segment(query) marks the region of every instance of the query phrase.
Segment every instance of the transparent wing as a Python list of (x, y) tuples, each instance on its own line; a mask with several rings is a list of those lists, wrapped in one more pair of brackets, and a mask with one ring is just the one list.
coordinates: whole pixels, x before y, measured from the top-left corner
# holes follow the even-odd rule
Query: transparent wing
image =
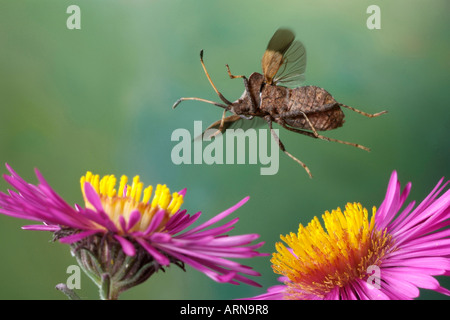
[[(221, 120), (219, 120), (210, 125), (201, 135), (194, 139), (203, 139), (201, 138), (211, 139), (212, 137), (220, 132), (224, 134), (227, 129), (241, 129), (245, 131), (252, 128), (254, 129), (259, 128), (268, 124), (264, 119), (255, 117), (249, 120), (248, 119), (244, 119), (237, 115), (231, 115), (233, 116), (226, 117), (223, 126), (222, 131), (219, 131)], [(208, 135), (206, 135), (206, 131), (208, 131)], [(216, 131), (212, 130), (209, 129), (216, 129)]]
[(249, 129), (255, 129), (260, 128), (267, 124), (267, 123), (264, 119), (256, 117), (253, 117), (255, 118), (249, 120), (241, 118), (233, 122), (228, 128), (229, 129), (242, 129), (245, 131)]
[(265, 79), (266, 83), (273, 84), (273, 80), (283, 63), (284, 56), (286, 52), (295, 40), (295, 35), (291, 30), (287, 29), (278, 29), (274, 34), (270, 40), (268, 44), (267, 48), (263, 55), (261, 62), (262, 69)]
[(274, 34), (270, 40), (267, 46), (266, 51), (271, 51), (278, 52), (283, 55), (284, 55), (295, 39), (295, 35), (294, 34), (291, 30), (287, 29), (278, 29)]
[(300, 41), (297, 40), (292, 42), (292, 43), (286, 51), (283, 57), (283, 62), (274, 78), (274, 84), (281, 84), (285, 85), (289, 87), (296, 87), (303, 83), (305, 79), (306, 63), (307, 62), (306, 55), (306, 50), (304, 46)]

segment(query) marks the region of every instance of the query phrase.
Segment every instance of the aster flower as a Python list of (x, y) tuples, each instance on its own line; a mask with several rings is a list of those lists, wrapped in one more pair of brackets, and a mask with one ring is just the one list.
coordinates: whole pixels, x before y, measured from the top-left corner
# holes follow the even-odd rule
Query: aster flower
[(116, 189), (116, 178), (111, 174), (102, 178), (89, 172), (81, 178), (81, 189), (85, 202), (85, 206), (67, 204), (50, 186), (37, 169), (38, 185), (28, 184), (11, 167), (6, 165), (11, 175), (4, 175), (4, 179), (18, 192), (9, 190), (9, 194), (0, 192), (0, 213), (18, 218), (39, 221), (45, 224), (27, 225), (22, 229), (31, 230), (50, 231), (54, 233), (54, 239), (71, 245), (72, 251), (81, 267), (100, 288), (101, 297), (105, 299), (116, 299), (121, 292), (144, 281), (157, 271), (171, 264), (175, 264), (183, 268), (186, 263), (216, 281), (235, 284), (244, 283), (256, 286), (260, 285), (247, 277), (261, 275), (249, 267), (228, 259), (232, 258), (248, 258), (264, 255), (255, 251), (264, 243), (250, 244), (260, 236), (254, 234), (230, 236), (226, 234), (235, 227), (238, 217), (218, 226), (216, 225), (249, 200), (248, 196), (230, 208), (201, 224), (187, 230), (200, 216), (201, 212), (191, 215), (180, 209), (187, 189), (171, 194), (166, 185), (158, 185), (152, 198), (152, 185), (145, 188), (137, 175), (133, 180), (131, 186), (127, 184), (128, 180), (126, 176), (121, 177), (118, 189)]
[(385, 198), (378, 210), (374, 207), (369, 221), (368, 212), (360, 203), (348, 203), (343, 213), (340, 208), (323, 214), (325, 229), (316, 216), (305, 228), (301, 224), (297, 234), (293, 233), (281, 237), (285, 244), (276, 243), (276, 251), (271, 260), (274, 272), (281, 275), (278, 280), (283, 283), (269, 288), (267, 293), (251, 298), (267, 300), (298, 299), (332, 300), (375, 299), (412, 299), (419, 296), (419, 288), (429, 289), (450, 296), (450, 291), (442, 287), (434, 276), (450, 274), (450, 231), (448, 227), (450, 223), (450, 190), (445, 190), (449, 182), (444, 183), (442, 178), (427, 197), (414, 209), (414, 200), (401, 210), (411, 189), (411, 182), (402, 191), (395, 170), (391, 175)]

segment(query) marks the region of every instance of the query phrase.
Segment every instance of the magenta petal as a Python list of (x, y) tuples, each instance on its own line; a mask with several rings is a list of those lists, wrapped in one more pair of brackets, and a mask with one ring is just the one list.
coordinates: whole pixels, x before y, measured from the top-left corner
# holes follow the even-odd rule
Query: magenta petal
[(141, 218), (141, 214), (139, 210), (135, 210), (131, 212), (128, 222), (127, 228), (127, 232), (136, 225), (136, 224)]
[(217, 276), (218, 282), (227, 283), (231, 281), (237, 274), (236, 272), (230, 272), (228, 273), (223, 275)]
[(117, 232), (118, 230), (114, 223), (112, 222), (108, 216), (104, 211), (101, 201), (98, 194), (97, 193), (90, 183), (86, 182), (84, 184), (84, 190), (87, 201), (95, 208), (97, 212), (96, 212), (103, 220), (103, 221), (102, 225), (106, 227), (109, 231)]
[(355, 288), (355, 285), (350, 285), (349, 283), (349, 285), (342, 287), (340, 291), (341, 296), (341, 300), (358, 300), (358, 296), (357, 295), (358, 289)]
[(359, 291), (364, 293), (370, 300), (389, 300), (389, 297), (383, 292), (382, 288), (377, 288), (370, 284), (366, 281), (361, 279), (357, 279), (356, 282), (360, 289)]
[(89, 182), (85, 182), (84, 185), (84, 191), (87, 201), (98, 211), (102, 211), (104, 210), (100, 199), (99, 196), (95, 190)]
[(232, 236), (219, 238), (215, 239), (213, 243), (210, 243), (210, 245), (219, 246), (230, 247), (246, 245), (259, 238), (259, 235), (255, 234), (245, 234), (247, 235)]
[(63, 243), (70, 244), (81, 240), (86, 237), (90, 236), (99, 232), (99, 230), (88, 230), (90, 231), (86, 231), (82, 232), (59, 239), (60, 242)]
[(119, 223), (121, 228), (123, 232), (127, 232), (127, 226), (126, 226), (127, 224), (124, 217), (122, 216), (123, 215), (119, 216)]
[(185, 236), (206, 228), (215, 223), (221, 220), (233, 212), (244, 204), (249, 200), (249, 197), (246, 197), (236, 204), (219, 214), (202, 224), (184, 233)]
[(147, 229), (144, 233), (144, 234), (148, 234), (154, 231), (160, 224), (164, 217), (166, 213), (166, 211), (162, 209), (161, 209), (154, 215)]
[(435, 291), (445, 295), (450, 296), (450, 290), (440, 286), (439, 288), (435, 289)]
[(170, 264), (170, 260), (156, 249), (152, 246), (146, 241), (142, 239), (138, 238), (139, 239), (136, 239), (138, 243), (142, 245), (142, 246), (149, 254), (153, 256), (153, 257), (158, 263), (162, 265), (166, 265), (166, 266)]
[(120, 243), (125, 254), (129, 256), (133, 256), (136, 254), (136, 250), (134, 246), (131, 242), (124, 238), (120, 236), (116, 235), (114, 235), (114, 238)]
[(417, 287), (422, 288), (434, 290), (439, 288), (439, 283), (434, 277), (418, 272), (413, 268), (392, 268), (383, 270), (383, 274), (388, 276), (393, 277), (401, 278), (402, 280), (407, 281)]
[[(256, 296), (249, 298), (237, 299), (240, 300), (283, 300), (284, 298), (284, 293), (287, 288), (287, 286), (283, 284), (284, 285), (278, 285), (272, 286), (267, 289), (267, 293), (266, 293)], [(279, 276), (278, 281), (283, 283), (289, 279), (286, 277), (280, 277)]]
[(22, 229), (25, 230), (45, 231), (49, 231), (53, 232), (58, 231), (61, 229), (59, 226), (55, 225), (25, 225), (27, 226), (22, 226)]
[(195, 229), (189, 230), (189, 231), (179, 235), (178, 237), (182, 237), (185, 239), (195, 239), (207, 237), (212, 235), (213, 236), (231, 231), (234, 227), (233, 225), (240, 219), (238, 218), (234, 218), (234, 219), (218, 227), (210, 229), (204, 230), (199, 230), (195, 233), (190, 232)]
[(384, 286), (388, 285), (390, 287), (389, 290), (393, 293), (399, 295), (404, 296), (410, 299), (418, 297), (420, 292), (418, 288), (414, 285), (408, 282), (397, 276), (387, 275), (383, 272), (382, 279), (383, 277), (383, 282), (382, 287), (384, 284)]
[(187, 210), (185, 209), (179, 211), (172, 216), (170, 218), (166, 225), (166, 229), (169, 230), (181, 224), (184, 224), (185, 221), (189, 219), (190, 215), (186, 214)]
[(79, 211), (80, 216), (90, 220), (92, 222), (94, 222), (100, 225), (105, 227), (107, 230), (110, 221), (106, 214), (97, 212), (88, 208), (86, 209), (81, 209), (81, 211)]
[(186, 210), (182, 210), (184, 211), (180, 211), (173, 216), (172, 217), (168, 222), (165, 229), (172, 234), (175, 234), (179, 232), (184, 230), (194, 223), (201, 215), (201, 212), (198, 212), (192, 215), (186, 214)]
[(170, 242), (172, 240), (172, 236), (170, 234), (157, 232), (150, 235), (149, 239), (153, 242), (164, 243)]
[(379, 229), (384, 229), (391, 220), (392, 216), (392, 210), (395, 194), (396, 196), (398, 183), (397, 176), (397, 172), (394, 170), (391, 175), (388, 185), (385, 198), (377, 211), (376, 220), (377, 225)]
[[(180, 260), (185, 260), (188, 256), (199, 261), (202, 261), (203, 264), (209, 266), (218, 265), (240, 272), (247, 274), (253, 275), (257, 275), (257, 273), (246, 266), (244, 266), (234, 261), (228, 260), (224, 258), (212, 254), (208, 252), (202, 252), (199, 250), (193, 250), (191, 247), (183, 248), (182, 247), (168, 244), (159, 244), (158, 247), (164, 249), (164, 251), (168, 252), (172, 255), (177, 252), (185, 257)], [(252, 256), (250, 255), (244, 255), (247, 256)]]

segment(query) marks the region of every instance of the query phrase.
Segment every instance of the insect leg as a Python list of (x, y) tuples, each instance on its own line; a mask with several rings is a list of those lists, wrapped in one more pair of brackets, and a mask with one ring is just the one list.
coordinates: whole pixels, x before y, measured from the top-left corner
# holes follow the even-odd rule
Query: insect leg
[(303, 167), (310, 177), (311, 179), (312, 177), (312, 175), (308, 167), (301, 161), (292, 155), (285, 149), (284, 145), (281, 141), (277, 134), (275, 132), (272, 127), (272, 121), (270, 117), (265, 117), (265, 119), (267, 122), (269, 126), (271, 133), (273, 137), (278, 143), (280, 149), (287, 155), (292, 159), (298, 163)]
[[(286, 122), (280, 119), (277, 123), (278, 123), (284, 128), (288, 130), (315, 138), (317, 138), (328, 141), (336, 142), (344, 144), (349, 145), (362, 149), (366, 151), (370, 151), (370, 149), (362, 145), (355, 143), (340, 140), (327, 137), (319, 134), (313, 129), (315, 131), (313, 132), (305, 131), (301, 129), (294, 128), (287, 126)], [(305, 116), (305, 117), (307, 121), (311, 128), (313, 128), (314, 128), (306, 115)]]
[(304, 117), (308, 123), (308, 124), (313, 132), (314, 136), (318, 138), (322, 135), (318, 134), (318, 133), (309, 119), (305, 112), (304, 112), (300, 110), (297, 111), (294, 112), (296, 113), (290, 112), (288, 116), (286, 113), (283, 113), (279, 116), (281, 116), (281, 119), (289, 118), (289, 115), (293, 114), (295, 117), (299, 115), (305, 116)]
[(248, 79), (243, 75), (236, 76), (231, 74), (231, 72), (228, 64), (226, 64), (227, 71), (230, 78), (233, 79), (238, 78), (242, 78), (244, 82), (245, 88), (251, 102), (251, 112), (254, 113), (256, 112), (256, 104), (253, 97), (250, 93), (250, 87), (249, 89)]
[(245, 82), (246, 78), (247, 79), (244, 75), (240, 75), (236, 76), (237, 75), (232, 75), (228, 64), (226, 64), (227, 71), (230, 78), (232, 79), (239, 78), (243, 78)]
[(381, 115), (387, 113), (387, 111), (382, 111), (374, 114), (370, 114), (359, 110), (349, 106), (339, 103), (339, 106), (347, 108), (353, 111), (361, 114), (367, 117), (376, 117)]
[(200, 58), (201, 64), (208, 79), (213, 88), (221, 100), (228, 105), (229, 105), (233, 104), (223, 96), (217, 89), (211, 79), (208, 73), (204, 63), (203, 60), (203, 50), (201, 50), (200, 54)]
[(226, 130), (227, 129), (236, 121), (240, 119), (240, 117), (236, 115), (231, 115), (216, 121), (209, 126), (204, 130), (202, 134), (195, 138), (193, 141), (197, 139), (201, 139), (205, 137), (205, 133), (210, 129), (216, 128), (218, 130), (215, 132), (207, 138), (212, 139), (210, 138), (214, 137), (220, 133), (224, 134)]
[(212, 138), (216, 136), (220, 133), (223, 133), (225, 131), (225, 127), (226, 111), (228, 110), (224, 110), (222, 118), (221, 118), (218, 130), (213, 134), (209, 137)]

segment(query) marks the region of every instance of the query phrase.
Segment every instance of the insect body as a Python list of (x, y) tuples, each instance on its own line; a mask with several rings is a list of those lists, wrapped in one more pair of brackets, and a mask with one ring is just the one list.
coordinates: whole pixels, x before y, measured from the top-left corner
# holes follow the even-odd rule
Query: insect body
[[(384, 111), (374, 114), (369, 114), (338, 102), (325, 89), (314, 86), (304, 86), (293, 88), (278, 85), (279, 83), (284, 84), (297, 85), (303, 81), (306, 68), (306, 50), (301, 42), (296, 41), (292, 31), (285, 29), (278, 29), (272, 37), (262, 58), (262, 66), (263, 74), (253, 72), (248, 79), (242, 75), (236, 76), (231, 74), (230, 67), (226, 65), (230, 78), (240, 78), (244, 80), (245, 90), (242, 96), (234, 102), (230, 102), (217, 90), (208, 73), (203, 61), (203, 50), (200, 54), (201, 64), (210, 83), (224, 104), (198, 98), (181, 98), (173, 105), (174, 109), (181, 101), (190, 100), (197, 100), (212, 104), (224, 109), (222, 118), (210, 125), (207, 129), (214, 128), (221, 132), (244, 121), (264, 122), (268, 124), (272, 135), (278, 143), (281, 150), (290, 157), (301, 165), (312, 178), (310, 170), (305, 164), (288, 152), (272, 127), (273, 121), (288, 130), (315, 138), (346, 144), (369, 151), (369, 149), (359, 144), (338, 140), (321, 135), (316, 131), (325, 131), (335, 129), (343, 125), (345, 116), (341, 107), (347, 108), (368, 117), (375, 117), (388, 112)], [(227, 111), (234, 113), (230, 116), (226, 116)]]

